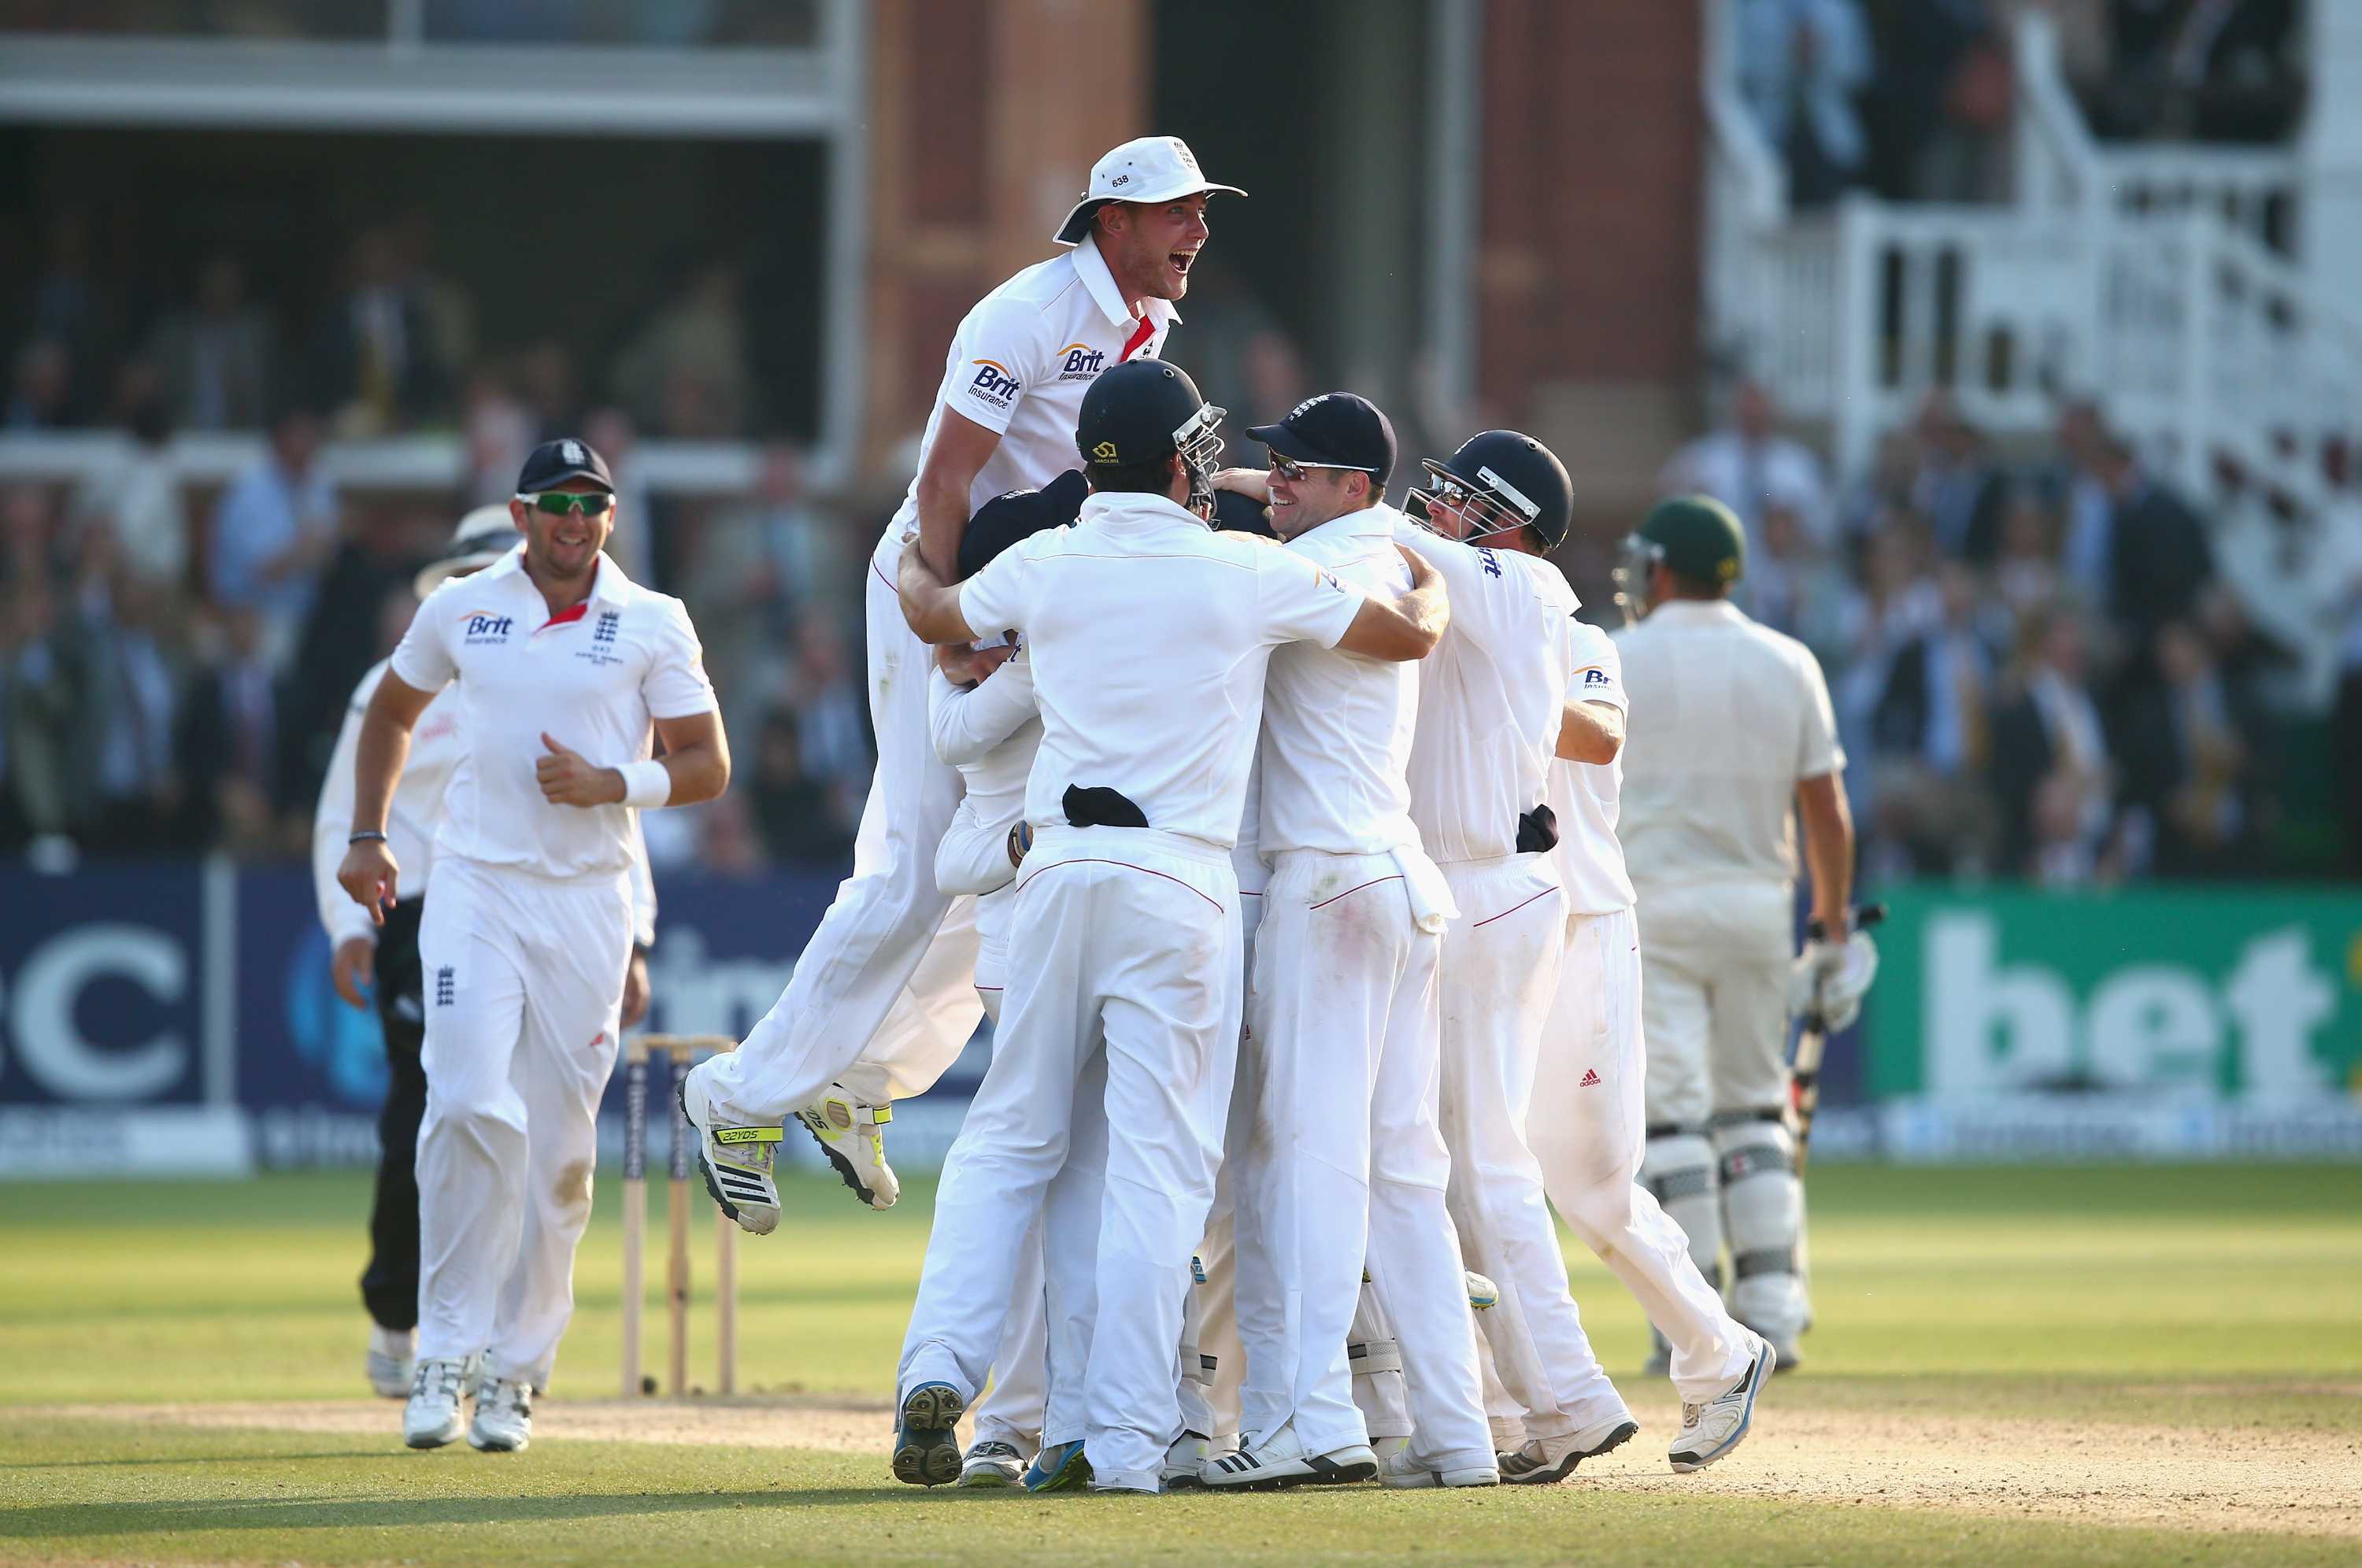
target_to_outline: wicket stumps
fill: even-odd
[[[670,1130],[668,1189],[668,1299],[669,1331],[667,1395],[677,1397],[686,1393],[688,1382],[688,1315],[691,1279],[688,1240],[696,1168],[691,1130],[679,1109],[679,1088],[699,1055],[732,1051],[737,1043],[729,1037],[645,1034],[625,1037],[621,1054],[624,1071],[624,1237],[621,1392],[628,1398],[643,1393],[641,1354],[646,1220],[646,1154],[650,1056],[663,1054],[671,1067],[664,1096]],[[715,1308],[718,1392],[734,1394],[736,1351],[735,1224],[715,1213]]]

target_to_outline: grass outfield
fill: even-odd
[[[928,1494],[896,1486],[884,1475],[883,1418],[860,1413],[889,1394],[932,1194],[915,1185],[882,1217],[816,1179],[797,1182],[782,1234],[741,1245],[741,1386],[754,1397],[708,1415],[649,1401],[575,1430],[644,1436],[635,1426],[757,1421],[818,1403],[851,1409],[846,1430],[879,1423],[877,1454],[777,1444],[546,1437],[527,1455],[401,1450],[393,1404],[359,1406],[362,1181],[348,1176],[271,1177],[247,1184],[0,1185],[0,1561],[518,1562],[677,1560],[685,1553],[794,1561],[1135,1560],[1153,1530],[1216,1561],[1391,1561],[1448,1551],[1459,1562],[2354,1561],[2362,1554],[2362,1229],[2354,1217],[2352,1169],[1816,1170],[1812,1241],[1819,1327],[1806,1342],[1810,1365],[1782,1379],[1759,1414],[1759,1434],[1724,1466],[1683,1482],[1662,1474],[1670,1418],[1660,1390],[1622,1378],[1641,1405],[1644,1436],[1595,1480],[1537,1492],[1382,1495],[1375,1491],[1131,1501]],[[579,1312],[545,1408],[546,1432],[616,1393],[619,1232],[603,1183],[578,1279]],[[1608,1367],[1638,1365],[1645,1332],[1628,1298],[1578,1247],[1575,1288]],[[711,1209],[701,1198],[693,1258],[709,1282]],[[710,1320],[701,1310],[692,1381],[712,1377]],[[650,1292],[648,1364],[661,1369],[663,1309]],[[235,1404],[281,1406],[208,1425],[204,1411]],[[662,1279],[661,1198],[650,1279]]]

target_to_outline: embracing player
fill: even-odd
[[[931,1082],[965,1045],[982,1014],[971,987],[977,946],[973,911],[936,885],[933,859],[962,795],[958,772],[934,756],[927,716],[933,655],[906,624],[896,597],[897,561],[911,536],[938,576],[951,578],[961,530],[976,509],[1006,491],[1044,485],[1078,463],[1074,436],[1085,394],[1109,367],[1158,355],[1209,230],[1205,210],[1211,193],[1244,193],[1208,181],[1178,138],[1148,137],[1118,146],[1094,165],[1088,188],[1054,236],[1065,252],[1018,272],[973,308],[955,333],[911,488],[877,547],[867,593],[868,679],[879,761],[856,841],[855,870],[797,961],[789,988],[736,1052],[713,1057],[688,1078],[683,1109],[699,1130],[710,1187],[726,1213],[755,1233],[770,1232],[779,1217],[771,1145],[715,1141],[717,1130],[773,1127],[800,1112],[851,1187],[876,1208],[890,1205],[897,1188],[877,1131],[890,1089]]]

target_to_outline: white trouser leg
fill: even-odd
[[[420,1197],[420,1288],[417,1355],[431,1358],[465,1358],[485,1350],[493,1337],[501,1290],[517,1253],[524,1215],[528,1154],[527,1107],[511,1075],[524,1030],[526,977],[519,922],[491,878],[461,861],[447,858],[434,868],[419,937],[425,1022],[422,1058],[429,1085],[415,1160]]]
[[[1488,1424],[1496,1455],[1515,1453],[1527,1441],[1523,1406],[1506,1390],[1498,1376],[1487,1334],[1480,1331],[1475,1339]]]
[[[1372,1442],[1412,1436],[1401,1351],[1392,1326],[1370,1285],[1363,1285],[1349,1335],[1349,1363],[1352,1368],[1352,1394]]]
[[[716,1055],[696,1069],[717,1122],[736,1125],[776,1124],[811,1102],[868,1048],[938,936],[951,902],[935,886],[933,857],[962,796],[959,774],[933,755],[925,708],[931,652],[908,630],[892,588],[873,558],[867,588],[868,679],[879,758],[855,846],[855,868],[796,963],[789,987],[736,1052]],[[937,994],[912,999],[909,1038],[955,1032],[963,1042],[977,1021],[969,991],[973,945],[955,927],[945,938],[955,949],[931,970]]]
[[[856,1059],[836,1077],[857,1099],[873,1105],[889,1104],[924,1094],[958,1058],[976,1031],[978,999],[969,986],[985,970],[976,914],[979,900],[963,895],[953,899],[934,938],[876,1033]]]
[[[1698,940],[1692,922],[1709,912],[1698,910],[1700,896],[1686,888],[1646,890],[1639,915],[1645,977],[1641,1012],[1645,1043],[1645,1147],[1639,1179],[1648,1193],[1683,1232],[1695,1268],[1719,1292],[1723,1280],[1721,1206],[1706,1124],[1711,1108],[1709,1054],[1717,956],[1711,939]]]
[[[1230,1164],[1226,1161],[1217,1174],[1216,1189],[1204,1236],[1193,1255],[1198,1269],[1185,1306],[1180,1395],[1184,1429],[1206,1435],[1217,1453],[1236,1441],[1240,1420],[1239,1394],[1244,1357],[1239,1346],[1233,1288],[1235,1279],[1234,1227]]]
[[[511,1065],[511,1079],[526,1105],[528,1158],[519,1254],[506,1282],[487,1360],[489,1374],[546,1387],[573,1309],[572,1272],[577,1247],[590,1219],[598,1104],[617,1056],[624,968],[631,951],[632,909],[628,887],[620,878],[612,887],[538,889],[529,901],[538,916],[526,936],[533,979],[527,988],[521,1043]]]
[[[1673,1381],[1684,1400],[1702,1403],[1725,1390],[1749,1366],[1752,1347],[1690,1254],[1687,1239],[1639,1182],[1644,1127],[1644,1043],[1639,1024],[1642,979],[1634,915],[1628,911],[1575,917],[1569,922],[1566,963],[1536,1079],[1527,1133],[1553,1201],[1572,1230],[1617,1275],[1672,1347]]]
[[[1047,1392],[1045,1285],[1043,1275],[1041,1220],[1037,1216],[1021,1248],[1017,1276],[1000,1343],[995,1356],[989,1391],[973,1408],[976,1441],[1005,1441],[1029,1456],[1040,1447]],[[977,968],[978,996],[986,1015],[998,1024],[1000,1006],[1000,954],[980,951]],[[984,987],[989,959],[992,985]]]
[[[1085,1440],[1088,1428],[1087,1378],[1097,1311],[1098,1242],[1106,1197],[1109,1129],[1105,1109],[1107,1057],[1099,1049],[1084,1064],[1074,1088],[1069,1144],[1065,1164],[1048,1186],[1041,1221],[1045,1306],[1045,1395],[1041,1437],[1044,1447]]]
[[[1402,1348],[1414,1458],[1429,1469],[1482,1468],[1494,1463],[1460,1242],[1447,1207],[1450,1159],[1439,1127],[1440,1066],[1437,975],[1440,937],[1422,932],[1413,936],[1387,1022],[1371,1099],[1370,1216],[1366,1264],[1372,1286]]]
[[[1628,1413],[1593,1351],[1571,1292],[1540,1169],[1527,1143],[1528,1111],[1546,1019],[1558,989],[1567,920],[1555,870],[1545,856],[1515,856],[1501,861],[1452,865],[1443,869],[1462,916],[1444,935],[1440,975],[1444,1135],[1452,1155],[1450,1208],[1470,1265],[1491,1277],[1500,1291],[1498,1304],[1477,1319],[1503,1386],[1525,1411],[1525,1429],[1533,1438],[1558,1438]]]

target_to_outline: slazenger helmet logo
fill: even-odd
[[[1093,449],[1093,457],[1103,461],[1113,461],[1119,455],[1116,445],[1109,441],[1101,441]]]

